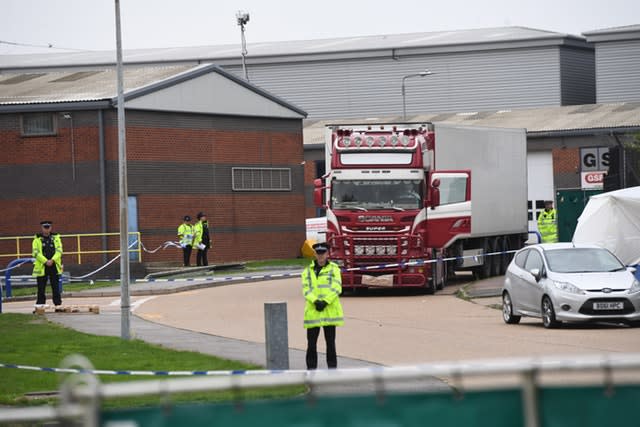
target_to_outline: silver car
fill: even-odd
[[[528,246],[517,252],[507,269],[502,292],[502,308],[503,320],[509,324],[518,324],[522,316],[540,317],[545,328],[557,327],[564,321],[578,322],[591,321],[623,321],[637,325],[640,320],[640,283],[633,275],[634,269],[624,265],[609,250],[593,245],[575,245],[571,243],[555,243]]]

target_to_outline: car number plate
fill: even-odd
[[[361,279],[361,284],[371,286],[392,287],[393,285],[393,277],[392,273],[387,275],[375,276],[367,275],[363,275]]]
[[[624,308],[624,303],[622,302],[594,302],[593,305],[593,309],[596,310],[623,310]]]

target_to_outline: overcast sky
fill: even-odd
[[[640,0],[503,0],[463,1],[393,0],[388,2],[367,0],[245,0],[241,1],[191,0],[120,0],[123,44],[123,49],[233,44],[240,44],[240,32],[235,16],[238,9],[250,12],[250,20],[246,28],[247,44],[265,41],[303,40],[323,38],[454,30],[508,26],[522,26],[576,35],[592,30],[640,23]],[[0,54],[28,53],[43,50],[21,45],[53,46],[52,53],[57,48],[89,50],[115,50],[115,0],[0,0]]]

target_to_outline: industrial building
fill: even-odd
[[[213,243],[210,258],[217,262],[258,259],[268,253],[275,258],[296,257],[304,236],[304,221],[302,121],[306,112],[212,65],[174,65],[164,66],[129,67],[124,72],[125,92],[129,232],[141,232],[142,244],[152,250],[164,242],[177,240],[176,231],[186,214],[195,219],[200,210],[208,215]],[[116,83],[115,68],[86,71],[68,70],[29,72],[1,72],[0,77],[0,150],[3,154],[0,171],[1,236],[31,236],[39,231],[39,220],[53,220],[55,231],[64,234],[117,233],[119,229],[118,141]],[[106,257],[105,249],[118,253],[117,236],[83,237],[64,239],[66,265],[102,263]],[[31,256],[31,239],[20,240],[0,240],[0,253]],[[143,255],[143,261],[178,261],[182,256],[174,249]]]
[[[226,168],[237,160],[239,167],[262,167],[265,160],[272,168],[291,169],[291,192],[250,193],[254,204],[230,213],[216,202],[220,197],[209,198],[213,227],[221,232],[239,231],[258,236],[266,225],[252,222],[253,207],[299,196],[303,208],[286,210],[287,218],[273,218],[271,229],[274,233],[259,236],[274,239],[277,232],[303,229],[304,218],[318,214],[311,197],[312,181],[324,171],[318,130],[328,123],[427,121],[502,127],[525,127],[528,133],[529,167],[529,213],[532,224],[544,199],[555,199],[560,208],[567,200],[572,207],[565,233],[565,240],[589,195],[602,190],[602,183],[584,182],[588,173],[603,178],[611,163],[624,172],[616,173],[611,188],[634,183],[634,153],[627,150],[640,128],[640,85],[637,72],[640,47],[640,26],[588,31],[584,37],[522,27],[510,27],[282,42],[248,43],[247,72],[250,82],[244,82],[239,45],[124,51],[126,69],[185,67],[190,69],[204,63],[217,64],[216,74],[225,76],[236,85],[252,90],[287,111],[283,116],[259,116],[250,112],[248,129],[243,111],[252,111],[253,105],[241,105],[245,98],[232,102],[238,109],[230,113],[224,105],[197,117],[201,119],[212,113],[216,118],[215,124],[194,121],[193,112],[184,112],[180,103],[187,99],[165,91],[153,105],[168,104],[154,113],[132,110],[126,123],[159,128],[170,122],[195,131],[210,126],[236,132],[256,131],[249,139],[242,139],[242,157],[221,161],[212,154],[192,161],[214,164],[206,173],[216,194],[229,194],[234,201],[243,194],[229,186],[230,172],[219,173],[223,162]],[[10,85],[3,85],[13,74],[66,73],[89,73],[97,69],[113,69],[113,52],[70,52],[51,54],[0,56],[0,97]],[[268,145],[283,139],[300,137],[304,126],[304,153]],[[229,252],[237,240],[213,255],[219,259],[251,258],[253,254]],[[171,194],[192,193],[197,177],[182,185],[175,179]],[[300,247],[302,236],[293,231],[294,244],[277,256],[286,256]],[[143,198],[157,191],[144,184],[134,190]],[[268,146],[272,157],[244,158]],[[0,120],[18,127],[17,116],[0,115]],[[144,231],[162,230],[158,237],[171,234],[167,226],[155,226]],[[216,91],[209,98],[228,101],[234,98]],[[140,146],[152,146],[156,136],[140,141]],[[146,151],[137,160],[142,163],[154,157]],[[57,117],[63,132],[71,124]],[[178,145],[171,154],[180,157],[182,152]],[[148,213],[139,212],[138,220],[141,224]],[[169,216],[179,220],[178,209]],[[112,110],[110,124],[112,131],[115,124]],[[0,230],[5,235],[19,232]]]

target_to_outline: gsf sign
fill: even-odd
[[[580,148],[581,164],[581,171],[585,172],[592,171],[608,171],[610,155],[608,147],[595,147],[591,148]]]

